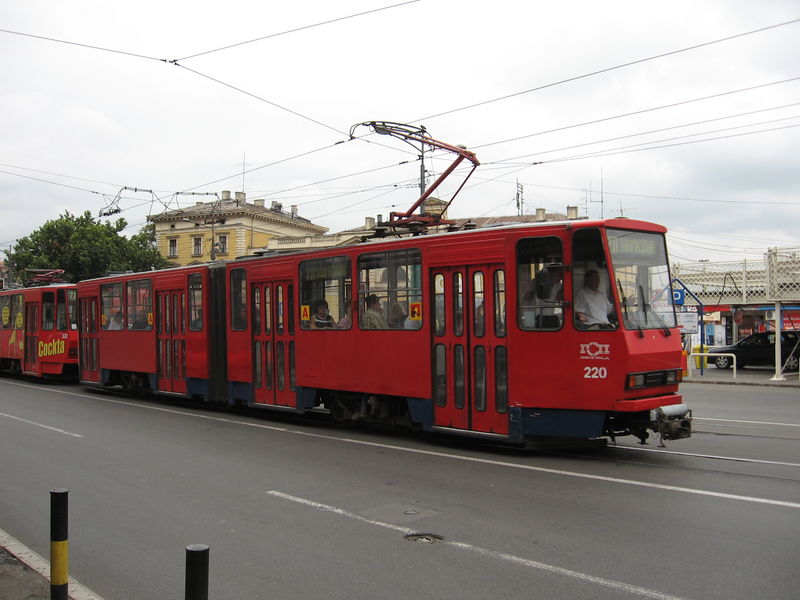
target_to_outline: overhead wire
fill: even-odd
[[[556,86],[639,64],[724,42],[800,22],[800,18],[787,21],[737,34],[675,50],[632,61],[582,74],[521,91],[438,113],[410,121],[412,123],[435,118],[478,107]]]
[[[260,41],[314,28],[338,22],[403,6],[421,1],[419,0],[410,0],[392,5],[369,10],[354,14],[336,18],[309,25],[298,27],[277,33],[271,34],[248,40],[197,53],[177,59],[175,61],[184,61],[217,52],[238,47]]]

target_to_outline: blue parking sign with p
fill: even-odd
[[[673,295],[673,303],[676,305],[683,305],[685,300],[685,290],[681,289],[673,289],[672,293]]]

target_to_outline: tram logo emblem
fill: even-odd
[[[602,344],[594,342],[584,344],[580,344],[580,354],[581,359],[609,360],[610,352],[610,344]]]

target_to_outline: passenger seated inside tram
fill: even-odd
[[[344,315],[336,326],[337,329],[350,329],[352,325],[352,304],[351,300],[345,300],[344,305]]]
[[[575,320],[577,328],[586,329],[607,329],[614,328],[615,319],[613,304],[609,301],[607,293],[600,289],[600,276],[597,270],[591,269],[584,273],[584,287],[575,295]]]
[[[313,304],[313,312],[311,320],[311,329],[323,329],[336,327],[336,323],[332,316],[329,313],[329,306],[326,300],[322,299],[317,301]]]
[[[405,328],[404,327],[407,315],[401,303],[399,302],[394,302],[390,304],[388,324],[390,328],[399,329]]]
[[[563,294],[563,269],[559,266],[551,266],[540,273],[538,277],[541,281],[537,284],[536,288],[539,295],[540,304],[542,305],[539,326],[542,328],[557,328],[561,326]]]
[[[366,309],[361,317],[361,324],[363,329],[388,329],[388,323],[386,318],[383,313],[383,309],[379,298],[375,294],[371,294],[366,297],[365,303]]]

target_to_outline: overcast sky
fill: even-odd
[[[452,217],[514,215],[518,182],[522,186],[525,211],[565,212],[568,205],[578,206],[582,217],[623,216],[667,225],[672,261],[759,259],[769,246],[800,247],[800,79],[800,22],[771,27],[800,18],[797,1],[552,2],[423,0],[357,0],[286,2],[141,0],[137,2],[5,0],[0,9],[0,209],[0,247],[5,248],[63,212],[99,214],[117,195],[131,234],[139,230],[147,216],[205,199],[176,192],[214,193],[245,190],[247,197],[298,205],[299,214],[335,232],[364,223],[364,217],[406,209],[418,198],[419,154],[402,142],[358,128],[350,140],[350,127],[368,120],[387,120],[425,126],[434,138],[473,149],[482,163],[449,209]],[[437,153],[424,161],[432,178],[451,164],[451,155]],[[448,199],[465,173],[457,171],[438,196]]]

